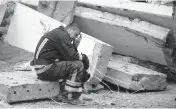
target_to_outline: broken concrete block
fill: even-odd
[[[71,23],[73,20],[74,15],[76,6],[77,6],[77,0],[72,0],[74,1],[40,1],[38,9],[38,11],[57,20],[67,25]]]
[[[61,1],[61,0],[57,2],[56,8],[53,14],[53,17],[51,17],[67,25],[71,23],[72,23],[75,12],[75,11],[77,4],[77,0],[69,1]]]
[[[17,4],[14,14],[11,21],[7,35],[4,40],[11,45],[24,49],[31,52],[34,52],[37,44],[39,40],[45,32],[46,32],[53,29],[58,27],[61,25],[65,26],[65,25],[36,11],[29,8],[21,4]],[[88,70],[91,74],[91,76],[97,76],[101,80],[106,72],[107,72],[107,66],[112,52],[113,47],[110,45],[103,42],[83,33],[82,34],[83,38],[78,48],[79,51],[84,53],[88,55],[90,62],[90,69]],[[95,84],[100,82],[100,81],[94,78],[90,80],[95,83]],[[30,18],[30,15],[34,16]],[[97,73],[99,72],[103,73],[101,74]]]
[[[171,56],[173,49],[171,49],[165,48],[167,42],[166,40],[170,37],[170,30],[166,28],[155,25],[145,21],[142,21],[138,19],[131,19],[117,15],[88,8],[82,7],[77,7],[76,9],[74,22],[76,22],[80,27],[83,32],[92,36],[113,46],[114,46],[114,52],[125,55],[136,57],[142,60],[145,60],[164,65],[175,66],[171,57]]]
[[[0,98],[4,100],[4,101],[9,103],[21,101],[31,100],[49,98],[58,95],[59,93],[60,88],[59,87],[59,83],[57,82],[51,82],[38,80],[35,72],[30,72],[24,71],[26,72],[1,72],[0,75]]]
[[[104,77],[104,76],[107,72],[107,66],[111,55],[113,50],[113,47],[112,46],[101,41],[90,36],[86,34],[82,33],[83,37],[81,41],[79,46],[78,47],[78,51],[83,53],[87,55],[89,59],[90,63],[90,67],[89,67],[88,71],[91,75],[91,79],[89,81],[90,84],[98,84]],[[98,77],[99,79],[99,80],[97,79]]]
[[[154,71],[153,70],[142,67],[141,66],[126,62],[122,60],[116,59],[116,57],[112,57],[110,60],[108,67],[108,72],[105,78],[104,79],[109,82],[131,90],[163,90],[167,88],[166,75],[158,72]]]
[[[154,24],[162,26],[167,28],[172,29],[172,21],[173,23],[172,12],[173,14],[172,6],[169,6],[157,4],[153,4],[138,2],[120,2],[112,0],[112,2],[108,1],[101,2],[103,1],[99,0],[94,0],[90,1],[84,0],[78,0],[78,5],[84,6],[90,8],[103,11],[106,12],[108,12],[131,18],[138,18],[142,20],[150,22]]]
[[[58,22],[58,21],[47,16],[28,7],[22,4],[16,3],[16,5],[13,16],[12,16],[10,25],[8,30],[7,35],[5,38],[5,42],[9,43],[9,44],[26,50],[32,52],[34,52],[37,44],[42,35],[47,32],[62,25],[62,23]]]
[[[56,7],[58,1],[40,1],[39,4],[38,9],[37,9],[39,12],[44,14],[50,17],[52,17]]]
[[[20,0],[21,3],[31,6],[36,7],[38,7],[39,1],[40,0]]]
[[[156,4],[164,4],[165,5],[170,3],[171,5],[174,0],[145,0],[149,3]]]
[[[1,24],[4,17],[6,10],[6,6],[7,8],[6,4],[2,4],[1,6],[0,4],[0,24]]]
[[[158,63],[153,63],[148,61],[144,61],[137,58],[127,56],[117,55],[113,54],[113,56],[112,56],[115,60],[119,61],[123,61],[134,64],[144,67],[148,69],[149,69],[159,72],[164,72],[162,73],[167,72],[168,72],[168,68],[164,65],[156,64]]]

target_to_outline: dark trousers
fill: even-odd
[[[60,61],[62,62],[57,62],[53,63],[49,69],[48,71],[47,69],[47,71],[40,74],[38,74],[38,78],[42,80],[55,81],[57,81],[59,79],[71,79],[72,75],[76,72],[73,71],[77,70],[76,81],[74,82],[82,82],[82,76],[84,69],[83,63],[80,61]]]
[[[52,64],[50,68],[46,71],[40,74],[38,74],[38,79],[50,81],[56,81],[63,78],[64,82],[62,82],[61,87],[61,93],[63,93],[64,92],[66,97],[68,94],[69,93],[65,93],[66,92],[68,92],[64,90],[65,82],[66,80],[70,80],[76,82],[82,83],[87,81],[89,79],[90,75],[84,70],[84,66],[82,62],[80,61],[62,61],[60,62],[56,62]],[[72,93],[73,100],[74,99],[76,99],[80,97],[81,93],[79,92],[76,92]],[[73,76],[73,74],[74,76],[76,72],[76,76],[74,80],[72,80]]]

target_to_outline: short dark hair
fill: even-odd
[[[71,29],[79,33],[80,34],[81,33],[79,25],[75,23],[72,23],[68,25],[64,28],[69,29]]]

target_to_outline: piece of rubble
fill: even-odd
[[[138,18],[142,20],[150,22],[154,24],[158,25],[171,29],[174,27],[172,26],[173,20],[172,15],[173,11],[172,6],[168,6],[160,4],[154,4],[139,2],[124,2],[111,0],[113,1],[109,2],[111,1],[106,1],[102,2],[101,0],[94,0],[90,1],[84,0],[78,0],[78,5],[79,5],[94,9],[99,10],[106,12],[108,12],[135,19],[136,18]],[[151,0],[153,1],[155,0]],[[168,0],[164,0],[166,1]]]
[[[147,2],[153,4],[157,4],[161,5],[162,4],[167,5],[168,4],[172,4],[173,1],[176,1],[174,0],[146,0]]]
[[[1,4],[0,7],[0,24],[1,24],[5,14],[7,6],[6,4]]]
[[[15,11],[11,21],[7,35],[5,38],[5,42],[9,43],[9,44],[26,50],[32,52],[34,52],[37,44],[39,40],[44,33],[60,26],[61,25],[65,26],[65,25],[58,21],[40,13],[21,4],[17,3]],[[113,50],[112,46],[101,41],[86,34],[82,33],[83,38],[82,39],[77,51],[87,54],[89,58],[90,62],[90,67],[88,71],[91,75],[92,79],[90,79],[90,83],[94,83],[95,84],[99,83],[107,72],[107,65]],[[97,80],[99,79],[92,77],[95,76],[99,78],[101,80]],[[30,16],[33,15],[33,17]]]
[[[7,42],[11,45],[24,49],[31,52],[34,52],[38,42],[42,35],[47,32],[62,25],[62,23],[58,22],[58,21],[47,16],[26,6],[22,4],[18,3],[16,3],[16,5],[13,16],[11,18],[11,22],[8,29],[7,36],[3,39],[5,39],[5,42]]]
[[[75,11],[75,9],[77,5],[77,0],[69,1],[64,1],[60,0],[58,1],[40,1],[38,9],[38,11],[46,15],[59,21],[67,25],[71,23],[72,23]]]
[[[108,72],[105,78],[103,79],[105,80],[116,85],[118,85],[127,89],[134,90],[165,90],[167,87],[167,83],[166,79],[168,77],[164,74],[154,71],[150,69],[145,68],[138,65],[133,64],[123,60],[119,59],[116,59],[119,57],[112,57],[109,63],[108,68]]]
[[[111,55],[113,50],[113,47],[112,46],[101,41],[90,36],[86,34],[82,33],[83,38],[82,39],[79,46],[78,47],[78,51],[83,53],[87,55],[89,59],[90,63],[90,67],[89,67],[88,71],[91,75],[91,79],[89,80],[89,84],[95,84],[95,85],[99,83],[104,77],[104,76],[107,72],[107,66]]]
[[[37,8],[39,4],[39,0],[20,0],[19,2],[24,4],[28,6],[33,6],[31,7]]]
[[[80,27],[83,32],[92,36],[113,46],[114,46],[114,52],[125,55],[132,56],[138,58],[142,60],[145,60],[164,65],[173,66],[171,67],[175,68],[175,65],[173,61],[174,58],[171,57],[173,52],[173,49],[166,48],[167,43],[167,39],[169,39],[171,31],[169,29],[155,25],[145,21],[142,21],[138,19],[131,19],[117,15],[92,9],[83,7],[77,7],[76,9],[74,22],[76,22]]]
[[[42,81],[38,79],[36,73],[32,71],[31,72],[25,71],[17,71],[15,72],[1,72],[0,75],[0,98],[4,100],[6,102],[10,103],[14,102],[30,100],[43,99],[53,97],[58,95],[60,90],[58,82],[54,82]]]
[[[58,1],[41,1],[40,0],[39,5],[37,9],[39,12],[44,14],[50,17],[52,17],[55,10],[56,5]]]
[[[77,4],[77,0],[72,0],[74,1],[58,1],[57,6],[56,4],[56,8],[53,14],[52,18],[53,18],[67,25],[71,23],[72,23],[75,12],[75,11]]]

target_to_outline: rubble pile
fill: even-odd
[[[172,33],[172,24],[173,20],[172,15],[173,11],[171,5],[157,4],[154,5],[148,0],[149,3],[145,2],[140,2],[128,0],[124,2],[120,1],[115,3],[109,2],[101,2],[101,0],[89,1],[84,0],[72,1],[38,1],[29,2],[20,1],[12,2],[14,7],[9,13],[9,3],[0,4],[0,24],[1,22],[0,32],[4,36],[1,36],[4,42],[16,47],[21,48],[30,52],[34,52],[37,44],[41,36],[47,32],[62,25],[65,26],[73,22],[77,23],[80,27],[82,32],[83,37],[77,51],[87,54],[90,61],[90,67],[87,71],[91,74],[91,78],[87,83],[87,88],[96,89],[103,80],[130,90],[148,90],[152,91],[157,90],[167,90],[167,73],[157,69],[157,65],[163,66],[165,68],[169,68],[176,71],[175,56],[175,49],[170,46],[170,42],[174,39]],[[4,72],[0,73],[0,88],[4,89],[0,91],[0,98],[4,99],[7,102],[14,102],[38,99],[49,98],[58,94],[59,90],[59,84],[42,81],[36,79],[35,72],[31,71],[27,74],[26,71],[15,71],[13,72]],[[146,62],[153,63],[152,67],[146,66]]]

